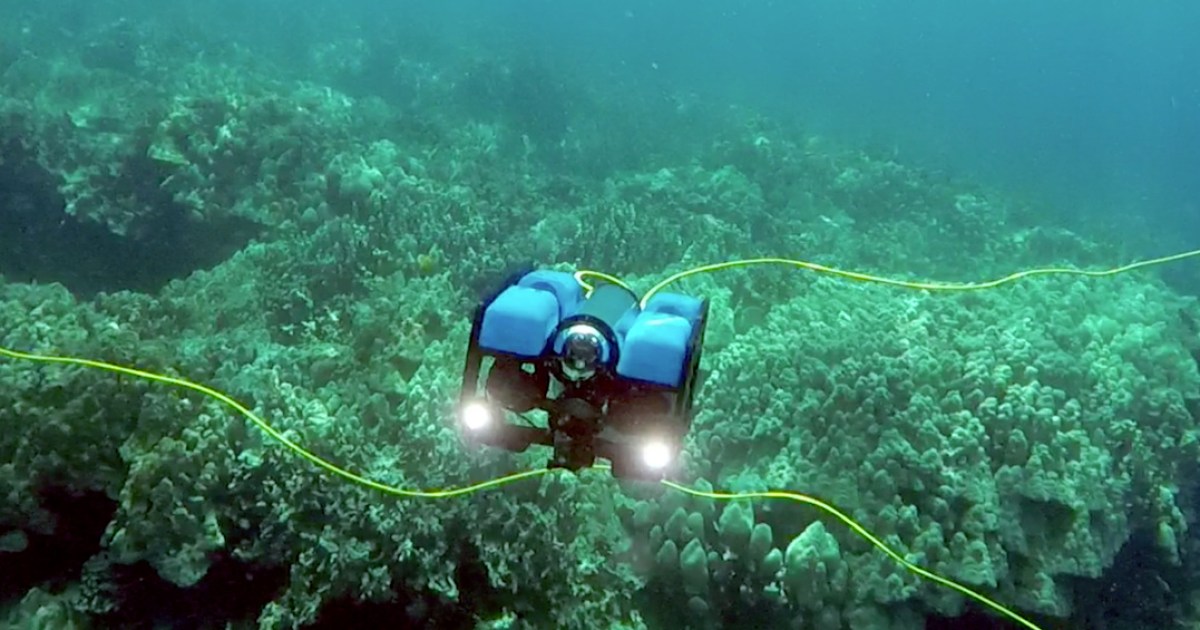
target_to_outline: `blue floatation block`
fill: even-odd
[[[575,311],[582,299],[582,289],[570,273],[541,270],[524,275],[516,284],[505,289],[485,310],[479,333],[479,345],[486,350],[513,355],[523,358],[535,358],[542,354],[549,338],[562,319]]]
[[[676,294],[659,294],[654,296],[634,321],[623,339],[617,371],[622,377],[640,380],[671,387],[680,387],[685,374],[688,346],[701,315],[703,304],[701,300],[688,296]]]

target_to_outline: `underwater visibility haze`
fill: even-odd
[[[0,12],[0,628],[522,628],[1045,629],[1127,630],[1200,628],[1200,37],[1200,8],[1188,2],[678,2],[203,0],[7,0]]]

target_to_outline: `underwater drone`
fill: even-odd
[[[593,466],[598,458],[609,460],[614,477],[660,481],[672,470],[689,427],[709,306],[708,300],[672,293],[656,293],[643,305],[631,290],[618,284],[600,283],[588,293],[571,273],[535,269],[513,275],[479,305],[473,319],[457,418],[461,432],[468,442],[520,452],[535,444],[553,449],[547,466],[575,471]],[[526,414],[545,412],[536,422]]]

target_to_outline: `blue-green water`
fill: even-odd
[[[0,619],[0,626],[24,628],[867,628],[1191,628],[1200,620],[1200,538],[1196,537],[1200,392],[1200,10],[1188,3],[1069,3],[363,2],[18,0],[0,6]],[[545,472],[547,447],[513,454],[473,443],[457,414],[475,307],[518,267],[613,273],[641,295],[665,277],[709,264],[765,257],[786,259],[689,275],[666,290],[710,302],[694,408],[666,485],[615,479],[611,470]],[[550,353],[526,364],[531,373],[558,372]],[[471,485],[531,470],[533,475],[473,490]],[[543,413],[510,420],[548,426]]]

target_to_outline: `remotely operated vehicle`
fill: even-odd
[[[594,466],[598,458],[610,461],[613,476],[656,482],[672,472],[689,428],[709,305],[708,300],[675,293],[656,293],[643,303],[630,289],[615,283],[600,283],[587,291],[572,273],[549,270],[529,270],[513,275],[478,305],[472,326],[458,410],[460,431],[469,442],[519,453],[534,445],[552,449],[546,466],[574,471]]]

